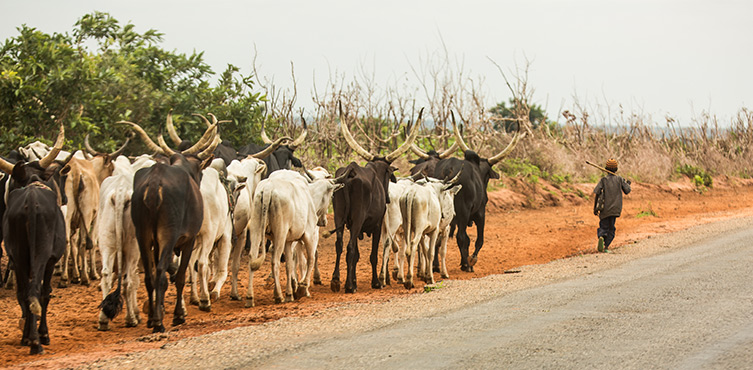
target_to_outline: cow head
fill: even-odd
[[[520,140],[525,136],[525,132],[521,132],[519,124],[519,129],[515,134],[513,138],[507,146],[497,154],[487,159],[482,158],[465,143],[455,121],[454,113],[451,113],[453,130],[456,138],[456,143],[458,143],[464,152],[464,159],[468,162],[472,163],[477,166],[480,175],[487,186],[489,179],[499,179],[500,177],[498,173],[492,167],[507,156],[515,147]]]
[[[89,139],[90,135],[88,132],[84,140],[84,145],[86,152],[92,157],[86,158],[92,163],[94,171],[97,176],[97,179],[100,185],[104,180],[104,179],[112,175],[114,168],[113,160],[122,154],[128,144],[133,136],[132,131],[126,138],[126,140],[120,148],[110,153],[105,153],[94,150],[90,144]]]
[[[0,170],[1,170],[11,175],[11,180],[8,185],[8,192],[18,188],[24,187],[36,182],[42,183],[57,193],[59,202],[64,204],[64,197],[61,190],[60,181],[60,171],[63,165],[54,161],[60,152],[64,143],[64,126],[61,124],[57,139],[54,145],[44,157],[37,161],[25,162],[27,161],[19,161],[14,164],[0,158]]]

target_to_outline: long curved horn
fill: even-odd
[[[207,127],[207,128],[211,127],[212,123],[204,116],[200,114],[196,113],[192,114],[194,116],[200,117]]]
[[[303,142],[304,141],[307,134],[307,127],[305,119],[301,116],[303,128],[303,130],[301,133],[289,146],[292,150],[294,150],[300,146]]]
[[[447,150],[439,154],[439,158],[442,159],[449,157],[451,155],[456,152],[459,147],[458,141],[455,141]]]
[[[215,135],[214,139],[210,145],[205,149],[197,154],[197,157],[202,160],[209,158],[214,152],[214,151],[221,142],[220,136],[219,135]]]
[[[527,134],[524,132],[521,133],[520,126],[518,124],[518,130],[513,138],[506,148],[496,155],[487,159],[488,163],[493,166],[508,155],[515,147],[521,138],[522,138]]]
[[[101,154],[100,153],[93,149],[90,145],[89,141],[90,133],[87,133],[84,140],[84,146],[86,151],[90,154],[95,156],[99,154]]]
[[[169,110],[166,121],[166,126],[168,134],[172,141],[176,146],[181,144],[182,140],[178,135],[173,124],[172,113],[172,109]]]
[[[62,149],[65,139],[64,130],[64,126],[61,122],[60,128],[57,139],[51,151],[43,158],[39,162],[40,167],[47,168],[55,159],[59,153]]]
[[[410,149],[410,145],[414,142],[418,134],[418,132],[422,123],[422,116],[424,108],[422,108],[419,113],[418,118],[414,126],[411,131],[410,135],[406,139],[406,141],[402,144],[394,151],[386,156],[385,155],[385,160],[390,163],[397,159],[400,156]]]
[[[126,141],[124,143],[120,148],[113,152],[108,155],[112,158],[116,158],[121,155],[124,151],[126,147],[129,143],[132,136],[132,134],[130,134],[130,135],[126,137]]]
[[[217,122],[208,128],[203,135],[200,140],[191,147],[187,149],[182,151],[183,154],[195,154],[205,149],[207,145],[210,145],[212,141],[213,141],[217,131]]]
[[[12,171],[14,167],[14,164],[11,163],[0,157],[0,170],[8,174],[12,174]]]
[[[267,120],[264,120],[263,122],[262,120],[260,134],[263,143],[268,144],[273,144],[273,142],[267,135],[265,131],[265,122]]]
[[[419,148],[415,143],[412,143],[410,147],[414,154],[415,154],[419,157],[425,160],[427,160],[431,158],[428,154],[428,153]]]
[[[443,183],[447,185],[453,184],[457,184],[459,182],[460,176],[461,175],[463,171],[463,167],[461,167],[460,171],[458,171],[456,175],[451,179],[447,180],[443,180]]]
[[[169,157],[177,153],[173,150],[167,145],[162,135],[160,133],[157,138],[160,147],[162,152],[167,156]]]
[[[167,155],[167,153],[149,137],[147,133],[137,124],[132,122],[126,121],[119,121],[115,123],[123,124],[127,124],[131,126],[141,138],[144,143],[153,153]]]
[[[451,120],[455,137],[456,137],[456,143],[458,143],[463,151],[466,151],[471,150],[462,138],[462,136],[458,128],[455,119],[454,114],[451,110]]]
[[[375,156],[367,151],[356,142],[346,124],[341,110],[340,117],[340,124],[341,132],[346,141],[353,150],[362,157],[368,161],[373,160]]]
[[[276,139],[276,141],[269,145],[263,150],[253,154],[249,156],[259,159],[263,159],[268,156],[281,145],[285,142],[292,141],[292,138],[288,137],[284,137]]]

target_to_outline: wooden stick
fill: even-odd
[[[585,162],[590,165],[604,172],[614,175],[616,175],[617,174],[613,172],[591,162],[587,160]]]

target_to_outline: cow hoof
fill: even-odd
[[[81,285],[86,286],[90,286],[90,281],[87,279],[82,279],[80,283]]]
[[[50,340],[49,335],[40,335],[40,343],[43,345],[48,345],[50,344]]]
[[[440,267],[438,266],[433,266],[432,271],[435,272],[441,272],[440,269]]]
[[[255,305],[254,298],[252,297],[248,298],[247,296],[245,303],[245,307],[247,308],[254,307]]]
[[[477,257],[475,256],[471,256],[469,259],[469,266],[472,268],[477,262]]]
[[[154,333],[164,333],[166,330],[164,326],[160,324],[161,325],[153,326],[152,331]],[[174,318],[174,325],[178,325],[180,324],[175,324],[175,320],[176,321]]]
[[[209,301],[207,300],[202,300],[199,305],[199,310],[206,312],[210,312],[211,310],[211,305]]]
[[[139,323],[139,321],[138,319],[134,321],[126,320],[125,327],[137,327]]]
[[[451,277],[447,274],[441,274],[441,278],[444,279],[448,279]]]
[[[24,346],[30,346],[32,342],[27,338],[23,338],[21,341],[21,345]]]
[[[339,280],[331,280],[330,287],[332,292],[339,292],[340,290],[341,284]]]
[[[292,294],[286,294],[285,297],[285,303],[292,302],[294,301],[294,295]]]
[[[406,282],[404,282],[404,287],[409,290],[414,288],[414,284],[412,282],[408,281]]]
[[[78,284],[82,281],[77,277],[75,277],[71,279],[71,283],[76,284]]]
[[[307,288],[301,286],[295,291],[294,298],[296,299],[300,299],[304,297],[310,297],[310,294]]]
[[[472,271],[471,270],[470,266],[466,265],[461,265],[461,271],[468,272]]]
[[[232,300],[235,301],[239,301],[241,300],[240,296],[236,293],[235,294],[231,293],[229,297],[231,301]]]
[[[321,279],[322,278],[314,278],[313,280],[313,284],[316,285],[323,285],[323,283]]]
[[[39,344],[33,344],[31,345],[30,354],[33,355],[37,355],[45,353],[43,347]]]
[[[398,271],[397,269],[393,269],[392,272],[392,278],[397,281],[398,279]]]
[[[284,303],[283,302],[283,298],[281,297],[277,297],[277,295],[274,299],[276,304]]]
[[[210,296],[210,298],[212,301],[216,301],[219,300],[220,294],[221,293],[217,291],[213,291]]]
[[[384,287],[381,282],[377,281],[372,281],[371,287],[373,288],[371,289],[382,289]]]
[[[194,305],[199,305],[199,299],[194,297],[191,297],[189,301],[189,304]]]
[[[357,289],[357,287],[354,283],[352,286],[348,286],[346,283],[345,289],[345,293],[349,293],[351,294],[356,293]]]
[[[97,330],[100,331],[108,331],[110,330],[109,326],[109,322],[99,322]]]
[[[403,284],[405,283],[404,279],[400,278],[396,278],[395,281],[396,279],[396,284]]]

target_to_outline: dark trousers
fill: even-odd
[[[616,230],[615,225],[617,217],[615,216],[611,216],[600,219],[599,226],[597,233],[597,237],[604,237],[605,247],[608,247],[614,239]]]

